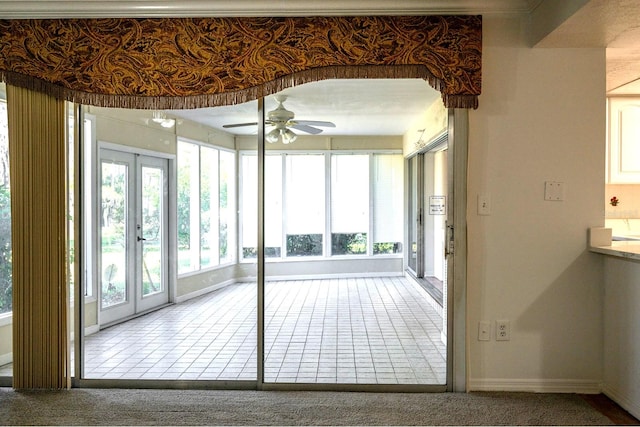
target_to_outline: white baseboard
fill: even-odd
[[[604,384],[602,392],[636,418],[640,419],[640,402],[634,401],[623,393],[606,384]]]
[[[404,275],[403,273],[394,271],[395,272],[372,272],[350,273],[315,274],[303,275],[288,275],[276,276],[270,275],[265,278],[266,282],[273,281],[300,280],[323,279],[350,278],[364,278],[387,277],[399,277]],[[256,280],[255,276],[252,280]]]
[[[296,275],[294,276],[267,276],[264,280],[268,282],[273,281],[296,280],[323,279],[346,278],[355,278],[364,277],[368,278],[375,277],[399,277],[405,275],[401,272],[365,272],[363,273],[347,273],[325,274]],[[248,276],[239,278],[232,279],[183,295],[176,297],[174,303],[180,303],[204,295],[208,293],[222,288],[232,284],[245,282],[256,281],[258,277],[252,276]]]
[[[231,279],[226,281],[222,282],[188,293],[184,295],[178,296],[175,299],[175,303],[181,303],[194,298],[198,297],[227,286],[241,281],[243,280]]]
[[[468,386],[468,391],[500,391],[523,392],[546,393],[569,393],[592,394],[599,394],[602,390],[602,385],[600,381],[594,380],[550,379],[546,380],[542,379],[469,379]]]
[[[88,336],[92,334],[96,333],[100,331],[100,329],[99,325],[95,325],[91,326],[85,327],[85,333],[84,331],[85,336]]]
[[[0,366],[13,362],[13,353],[11,352],[9,353],[8,353],[0,355]]]

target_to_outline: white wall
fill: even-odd
[[[468,385],[470,389],[599,392],[602,375],[603,351],[603,266],[599,256],[586,252],[586,230],[591,226],[602,226],[604,221],[605,123],[605,53],[603,49],[532,49],[528,47],[525,21],[513,16],[484,16],[483,51],[483,86],[479,109],[469,114],[468,225]],[[545,181],[559,181],[565,184],[565,201],[550,202],[543,199]],[[511,341],[495,341],[495,322],[498,318],[511,320]],[[491,216],[478,216],[476,199],[479,193],[491,195],[492,210]],[[494,327],[490,341],[477,341],[479,320],[490,320]]]

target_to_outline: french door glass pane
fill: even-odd
[[[374,154],[373,193],[373,255],[379,254],[402,253],[403,227],[403,191],[399,190],[403,188],[404,173],[403,168],[404,160],[402,155],[396,154]]]
[[[369,226],[369,155],[331,155],[331,211],[332,255],[361,254],[367,254],[367,237]]]
[[[123,164],[102,162],[101,218],[102,222],[101,259],[102,272],[101,283],[102,291],[101,304],[104,309],[127,301],[126,276],[127,255],[126,250],[127,234],[126,230],[128,206],[127,184],[128,180],[128,167]]]
[[[142,262],[143,266],[142,277],[142,297],[164,291],[162,276],[163,268],[162,249],[163,235],[163,214],[162,210],[163,204],[163,187],[164,179],[162,169],[142,166],[141,170],[142,188],[142,222],[141,227],[142,239]]]

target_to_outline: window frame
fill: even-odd
[[[217,241],[219,247],[221,242],[220,233],[220,227],[222,216],[220,202],[220,191],[222,183],[221,170],[221,151],[233,155],[233,175],[228,184],[233,186],[232,191],[227,191],[228,196],[232,195],[231,199],[227,199],[228,209],[235,213],[237,204],[236,197],[238,186],[236,177],[238,168],[238,151],[222,146],[179,136],[176,141],[176,205],[180,192],[179,183],[180,163],[178,146],[183,143],[197,146],[198,190],[197,229],[198,234],[197,263],[197,268],[180,272],[179,243],[176,239],[177,261],[176,270],[178,279],[220,269],[237,263],[236,241],[234,232],[237,221],[237,215],[229,215],[232,220],[227,226],[227,251],[229,255],[226,259],[222,260],[220,247],[217,251],[217,263],[212,264],[202,267],[202,237],[201,233],[202,217],[201,195],[202,187],[202,159],[201,152],[202,148],[217,150],[217,180],[218,194],[216,206],[218,210],[217,214],[218,222],[218,236]],[[190,231],[194,228],[190,222]],[[190,240],[195,241],[191,235]],[[176,236],[178,231],[176,226]]]
[[[402,150],[394,149],[385,149],[377,150],[268,150],[264,156],[278,156],[282,158],[282,180],[283,184],[282,205],[282,222],[286,223],[286,155],[324,155],[325,171],[324,175],[325,183],[324,205],[325,213],[325,223],[322,237],[323,253],[317,256],[287,256],[286,239],[286,228],[283,224],[282,233],[282,245],[279,257],[265,257],[266,263],[316,261],[321,260],[355,260],[393,258],[403,258],[404,252],[374,254],[373,242],[374,236],[374,167],[375,155],[403,155]],[[367,240],[366,254],[345,254],[331,255],[331,169],[332,155],[367,155],[369,163],[369,202]],[[242,195],[244,191],[244,185],[243,156],[257,156],[256,150],[238,150],[238,188]],[[238,228],[238,250],[237,254],[239,263],[248,263],[255,262],[255,258],[243,257],[243,238],[244,228],[240,222]],[[244,208],[240,195],[238,208],[239,218],[243,218]],[[404,234],[399,240],[404,246]],[[404,166],[404,157],[401,162]],[[404,205],[400,208],[404,210]]]

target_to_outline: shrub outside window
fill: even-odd
[[[11,217],[10,194],[8,139],[8,128],[7,105],[4,99],[0,99],[0,314],[7,313],[12,311],[12,259],[11,236]]]
[[[340,154],[331,156],[331,255],[366,255],[368,251],[369,209],[369,190],[370,186],[369,169],[369,155],[351,155]]]
[[[370,153],[356,154],[322,152],[285,154],[272,152],[265,155],[265,258],[287,258],[292,259],[305,257],[402,254],[403,226],[403,158],[401,154]],[[255,153],[241,153],[242,216],[242,259],[253,259],[257,257],[257,158]],[[328,232],[331,237],[325,252],[325,237]]]
[[[403,227],[403,198],[404,160],[401,155],[387,154],[374,154],[373,160],[373,255],[402,253]]]
[[[178,183],[177,187],[178,195],[177,207],[178,223],[178,273],[182,274],[212,267],[232,261],[233,257],[228,235],[233,223],[232,209],[234,196],[233,183],[235,157],[233,153],[206,145],[178,140]]]

